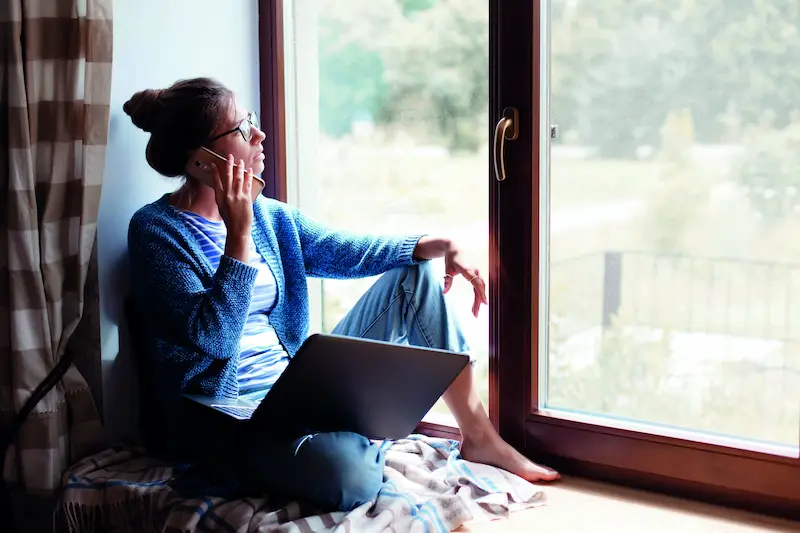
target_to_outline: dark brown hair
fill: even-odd
[[[168,88],[159,90],[149,89],[135,93],[124,105],[123,109],[130,117],[135,126],[151,134],[146,151],[146,158],[151,167],[164,176],[172,177],[184,175],[189,152],[199,147],[209,140],[218,128],[228,117],[230,110],[234,104],[232,91],[216,81],[208,78],[196,78],[178,81]]]

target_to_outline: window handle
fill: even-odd
[[[516,108],[509,107],[504,109],[503,115],[497,123],[495,129],[494,137],[493,156],[495,174],[497,181],[504,181],[506,177],[505,163],[504,158],[505,140],[515,140],[518,136],[518,130],[517,126],[518,120],[518,112]]]

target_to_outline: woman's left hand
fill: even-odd
[[[488,305],[485,280],[481,277],[478,269],[472,268],[465,263],[458,249],[450,240],[426,236],[421,238],[417,244],[414,253],[415,258],[425,260],[445,257],[445,270],[444,291],[445,295],[451,289],[454,276],[461,275],[472,285],[474,296],[472,311],[473,315],[477,318],[481,305]]]
[[[488,305],[488,299],[486,293],[486,283],[476,268],[472,268],[463,262],[461,255],[457,249],[452,249],[445,253],[445,270],[444,291],[445,295],[451,289],[454,277],[460,275],[472,285],[474,295],[474,299],[472,307],[472,312],[475,317],[478,317],[481,305]]]

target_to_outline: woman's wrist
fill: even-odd
[[[424,236],[418,242],[414,250],[413,256],[417,260],[427,260],[441,258],[453,251],[453,246],[452,241],[448,239]]]
[[[241,262],[247,263],[249,260],[249,245],[247,237],[240,237],[228,235],[226,239],[225,250],[225,255]]]

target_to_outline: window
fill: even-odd
[[[540,405],[549,410],[598,418],[611,425],[636,421],[650,431],[797,457],[800,431],[800,242],[789,235],[800,235],[800,105],[795,89],[800,71],[793,67],[795,50],[800,50],[800,10],[795,2],[731,2],[639,2],[623,10],[614,2],[552,0],[548,11],[550,52],[542,64],[549,73],[550,119],[557,127],[543,159],[543,176],[550,176],[542,200],[541,262],[547,279],[542,300]]]
[[[389,234],[424,233],[452,238],[482,273],[488,272],[488,77],[488,7],[484,0],[437,1],[387,0],[284,0],[286,94],[294,98],[287,110],[290,154],[287,164],[288,198],[310,215],[334,227],[361,232]],[[488,314],[485,307],[477,319],[470,314],[474,294],[469,284],[457,279],[447,297],[465,329],[477,364],[484,402],[488,402]],[[314,283],[318,330],[330,332],[376,279],[323,281]],[[434,413],[449,414],[442,401],[433,408]]]
[[[529,371],[529,383],[500,382],[516,389],[512,402],[527,401],[527,414],[510,423],[528,451],[571,471],[788,514],[796,513],[800,474],[800,375],[799,314],[800,249],[789,235],[800,235],[800,170],[797,147],[799,100],[784,88],[798,85],[792,58],[800,45],[800,10],[795,2],[604,2],[553,0],[535,3],[539,18],[537,103],[540,110],[533,203],[532,270],[521,277],[535,286],[529,317],[537,336],[515,347],[530,354],[530,362],[499,356],[506,373]]]
[[[793,516],[800,505],[800,160],[797,54],[800,50],[800,7],[792,0],[766,2],[702,0],[680,2],[560,0],[521,2],[465,0],[397,0],[363,1],[261,0],[262,114],[271,128],[267,142],[270,194],[297,204],[323,220],[351,229],[440,232],[455,237],[489,275],[490,309],[479,321],[465,317],[484,371],[491,417],[505,439],[535,459],[573,473]],[[329,330],[371,282],[312,285],[316,330]],[[504,115],[513,117],[513,131],[500,152],[494,142],[495,127]],[[455,292],[454,308],[468,314],[467,294]],[[495,179],[494,157],[506,168],[507,180]]]

